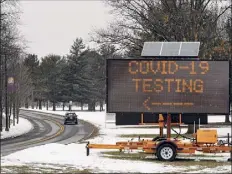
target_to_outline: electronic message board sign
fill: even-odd
[[[107,112],[116,112],[165,113],[197,113],[220,114],[229,114],[229,61],[210,61],[188,60],[168,60],[146,59],[107,59]]]

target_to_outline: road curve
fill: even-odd
[[[20,116],[29,120],[33,124],[34,128],[33,130],[27,133],[20,136],[14,138],[2,139],[1,142],[1,157],[17,151],[22,150],[27,148],[50,143],[55,143],[66,144],[78,142],[82,141],[83,139],[87,139],[96,129],[96,127],[89,123],[79,119],[79,125],[63,125],[63,117],[59,115],[39,112],[29,110],[25,110],[21,109],[20,112]]]

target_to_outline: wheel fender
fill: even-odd
[[[173,146],[174,148],[178,149],[177,145],[175,143],[171,141],[163,140],[165,141],[162,141],[157,145],[155,149],[158,149],[161,145],[165,144],[169,144]]]

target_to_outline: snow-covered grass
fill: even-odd
[[[216,122],[220,123],[221,122],[225,122],[225,116],[223,115],[212,115],[208,116],[208,123],[212,123]],[[232,119],[232,116],[231,115],[229,117],[231,123]]]
[[[60,171],[68,172],[67,168],[61,166],[66,166],[73,167],[79,171],[83,171],[84,170],[94,172],[104,172],[108,173],[115,172],[125,172],[135,173],[139,172],[144,173],[161,173],[172,172],[176,173],[200,171],[205,173],[218,171],[222,173],[231,173],[231,165],[227,162],[212,162],[208,163],[192,161],[185,161],[169,163],[165,163],[154,160],[139,160],[115,159],[107,157],[102,152],[110,152],[114,150],[90,149],[90,156],[86,156],[86,144],[76,143],[65,145],[54,143],[22,150],[1,158],[1,166],[7,170],[7,166],[20,166],[24,165],[31,166],[35,168],[39,168],[41,164],[45,163],[55,167],[61,167]],[[105,125],[105,112],[86,112],[75,112],[78,114],[79,118],[94,124],[100,129],[98,137],[88,140],[92,143],[100,143],[115,144],[116,141],[126,141],[129,139],[120,137],[123,134],[147,134],[148,132],[152,134],[158,134],[159,130],[158,128],[124,128],[112,125]],[[41,111],[63,115],[66,111],[54,111],[48,110],[44,109]],[[226,134],[229,129],[227,130],[219,131],[220,134]],[[182,128],[182,133],[186,132],[186,128]]]
[[[13,126],[13,122],[11,122],[11,125],[9,131],[5,131],[5,127],[3,127],[3,131],[1,133],[1,139],[12,138],[25,134],[32,130],[34,128],[30,121],[27,120],[27,119],[20,117],[19,118],[19,124],[15,123],[15,126]]]

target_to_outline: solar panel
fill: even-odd
[[[143,48],[141,55],[142,56],[160,56],[161,52],[162,44],[164,42],[145,42]]]
[[[200,42],[182,42],[182,48],[181,46],[180,56],[198,56],[199,52]]]
[[[181,44],[180,42],[164,42],[163,45],[161,53],[160,57],[161,56],[178,56],[179,54],[179,52]]]
[[[185,56],[197,57],[199,52],[200,42],[145,42],[144,45],[141,55],[143,57],[166,56],[174,57]]]

